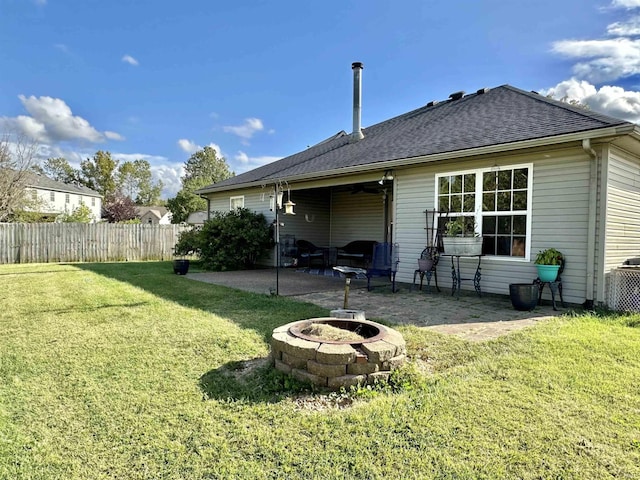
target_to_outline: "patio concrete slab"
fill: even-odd
[[[372,292],[367,292],[365,280],[352,280],[349,298],[349,309],[364,310],[367,319],[379,319],[401,325],[412,325],[455,336],[471,341],[480,341],[492,339],[526,327],[561,314],[564,309],[556,312],[549,306],[539,306],[530,312],[517,311],[512,307],[508,296],[486,294],[479,298],[474,292],[463,291],[459,299],[452,297],[449,290],[444,289],[438,294],[433,287],[431,293],[411,289],[409,285],[399,284],[400,291],[391,294],[390,285],[376,287]],[[296,298],[329,309],[342,308],[345,282],[342,278],[316,276],[281,268],[278,277],[279,294]],[[187,278],[269,295],[275,289],[276,277],[275,270],[252,270],[254,271],[189,273]]]

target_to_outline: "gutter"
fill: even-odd
[[[596,249],[597,191],[597,182],[599,158],[595,150],[592,148],[590,138],[582,139],[582,148],[590,157],[593,161],[590,164],[588,212],[587,243],[586,281],[585,302],[584,306],[588,309],[593,309],[594,305],[594,276]]]
[[[634,123],[622,125],[550,137],[473,148],[469,149],[445,152],[430,155],[384,161],[363,165],[359,165],[324,171],[283,177],[271,177],[245,183],[226,186],[215,188],[215,186],[198,190],[194,193],[203,194],[235,190],[261,186],[271,182],[277,178],[290,182],[312,180],[348,174],[353,174],[403,167],[452,159],[500,153],[508,151],[533,148],[572,142],[580,142],[586,139],[590,140],[631,134],[640,137],[640,131]]]

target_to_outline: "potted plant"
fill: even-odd
[[[445,255],[481,255],[483,241],[481,236],[476,232],[475,223],[471,217],[458,216],[448,221],[445,226],[445,231],[442,239]]]
[[[199,251],[199,230],[194,228],[194,229],[182,231],[178,237],[178,241],[174,247],[174,256],[179,258],[173,259],[173,270],[175,274],[182,275],[186,275],[188,272],[190,264],[190,259],[185,257],[193,255]]]
[[[523,311],[530,311],[534,309],[538,303],[539,299],[539,285],[535,283],[513,283],[509,285],[509,291],[511,303],[516,310]]]
[[[545,250],[539,251],[534,262],[537,268],[538,274],[538,278],[543,282],[552,282],[556,281],[559,271],[564,260],[563,254],[559,251],[553,248],[549,248]]]

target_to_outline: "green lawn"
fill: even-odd
[[[388,389],[337,395],[296,393],[297,386],[252,359],[266,357],[271,329],[293,320],[328,314],[324,309],[288,299],[252,294],[200,283],[173,274],[169,262],[71,265],[0,265],[0,479],[46,479],[357,478],[426,479],[640,478],[640,322],[638,316],[564,317],[491,342],[476,344],[410,327],[397,327],[406,337],[412,362],[401,377],[405,387],[394,393]]]

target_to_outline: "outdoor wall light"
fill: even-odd
[[[392,181],[394,178],[392,170],[386,170],[381,178],[378,183],[381,185],[382,185],[387,181]]]

